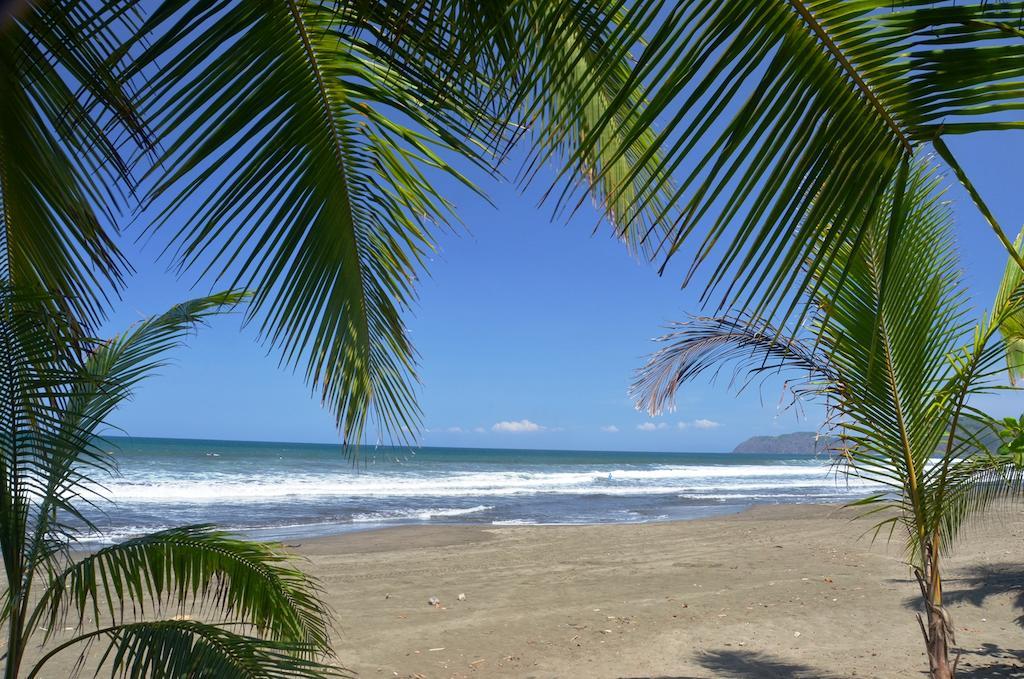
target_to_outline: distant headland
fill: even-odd
[[[813,455],[827,451],[830,441],[828,437],[819,437],[817,433],[812,431],[803,431],[771,436],[754,436],[742,442],[733,449],[732,453],[749,454],[765,453],[772,454]]]

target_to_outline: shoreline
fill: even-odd
[[[443,536],[456,541],[475,532],[488,534],[492,531],[529,529],[546,530],[604,527],[637,527],[655,525],[686,524],[742,515],[777,507],[802,507],[826,510],[843,509],[844,503],[755,503],[717,508],[722,510],[705,515],[682,518],[677,517],[642,521],[597,522],[581,523],[494,523],[449,521],[396,523],[392,524],[368,524],[364,527],[343,529],[329,534],[294,535],[297,544],[285,545],[303,555],[309,550],[316,552],[335,550],[341,540],[353,543],[346,546],[360,551],[367,545],[376,545],[389,550],[400,544],[416,544],[422,540],[431,543],[439,539],[444,542]],[[417,541],[417,532],[437,534]],[[369,536],[375,533],[385,533],[389,535],[375,538]]]
[[[552,522],[538,523],[518,522],[520,520],[483,522],[448,520],[405,520],[390,522],[341,523],[305,524],[290,526],[253,529],[242,529],[239,534],[253,539],[270,542],[288,542],[301,541],[305,543],[321,540],[333,540],[343,536],[398,529],[419,529],[461,527],[488,529],[517,528],[550,528],[604,526],[637,526],[667,523],[699,521],[743,513],[757,507],[768,506],[796,505],[802,503],[749,503],[712,506],[691,507],[695,515],[682,517],[678,516],[637,521]],[[312,525],[324,526],[322,531],[305,533],[299,531]],[[829,503],[803,504],[803,506],[840,507],[842,503]],[[278,538],[277,534],[286,528],[295,530]],[[266,533],[266,539],[259,536]]]
[[[742,513],[757,507],[790,505],[811,506],[842,506],[843,502],[829,503],[763,503],[754,503],[693,506],[688,508],[695,513],[691,516],[656,517],[646,520],[620,521],[566,522],[531,523],[518,520],[484,522],[480,521],[460,521],[456,519],[428,520],[405,519],[390,521],[342,522],[330,521],[250,528],[217,525],[219,528],[244,538],[263,542],[280,543],[288,545],[340,538],[349,535],[403,528],[424,528],[465,527],[489,528],[544,527],[573,527],[615,525],[632,525],[636,526],[663,523],[700,521],[721,516],[728,516]],[[135,537],[134,534],[114,539],[104,536],[81,540],[72,552],[91,552],[108,545]]]

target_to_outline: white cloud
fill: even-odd
[[[600,427],[601,432],[612,433],[616,433],[620,431],[618,427],[614,425],[608,425]]]
[[[720,423],[709,419],[700,418],[690,421],[679,421],[675,426],[680,430],[685,430],[691,427],[704,430],[716,428],[720,426]]]
[[[496,432],[511,433],[522,433],[542,431],[546,428],[527,419],[523,419],[518,421],[501,421],[496,423],[492,426],[492,430]]]
[[[449,427],[445,430],[449,433],[463,433],[463,431],[462,427],[456,426],[451,426],[453,427]]]
[[[657,430],[661,430],[667,428],[667,424],[663,422],[657,423],[650,422],[646,422],[641,424],[637,425],[637,430],[649,432]]]
[[[485,433],[485,431],[486,431],[484,427],[476,427],[472,430],[476,433]]]

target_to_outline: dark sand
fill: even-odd
[[[917,588],[903,559],[903,543],[863,535],[871,524],[833,506],[789,506],[758,507],[737,515],[695,521],[640,525],[529,527],[406,527],[308,541],[299,548],[325,585],[339,617],[338,655],[363,677],[814,677],[918,677],[927,666],[913,609]],[[979,525],[949,561],[947,593],[962,654],[960,677],[1024,676],[1024,630],[1017,619],[1024,613],[1024,522],[1009,511]],[[441,599],[441,609],[427,605],[431,595]]]
[[[307,541],[295,549],[309,560],[304,566],[321,578],[338,618],[337,651],[340,660],[363,677],[614,677],[680,679],[720,677],[844,679],[848,677],[901,678],[922,676],[927,666],[913,609],[917,589],[903,560],[902,542],[871,541],[869,520],[850,521],[850,513],[832,506],[761,506],[736,515],[693,521],[640,525],[525,527],[416,526],[357,533]],[[1024,518],[1008,511],[978,524],[949,561],[947,593],[962,654],[959,677],[1024,677],[1024,631],[1018,619],[1024,611]],[[438,597],[442,607],[428,606],[429,597]]]

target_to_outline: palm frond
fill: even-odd
[[[112,626],[84,634],[60,645],[42,657],[28,675],[28,679],[40,677],[46,663],[57,654],[77,645],[99,643],[106,644],[99,666],[109,666],[112,676],[134,679],[178,679],[182,677],[209,679],[315,679],[355,676],[342,669],[323,664],[304,653],[295,653],[296,644],[271,641],[234,632],[224,627],[190,620],[168,620]]]
[[[8,595],[2,614],[7,625],[29,636],[36,628],[25,624],[30,614],[29,594],[38,573],[65,558],[73,534],[67,519],[76,519],[86,527],[92,526],[81,509],[96,498],[92,485],[98,473],[110,473],[113,461],[97,446],[94,437],[109,411],[129,395],[140,378],[156,364],[157,353],[168,349],[201,320],[242,297],[230,292],[186,303],[106,345],[98,346],[89,354],[94,342],[82,336],[77,319],[59,312],[65,305],[48,293],[0,282],[0,462],[0,547],[7,578]],[[28,639],[11,636],[10,653],[20,655]]]
[[[70,320],[53,313],[51,296],[37,291],[14,288],[0,279],[0,548],[6,576],[7,594],[2,612],[4,621],[23,619],[28,606],[27,592],[31,585],[30,535],[39,498],[46,494],[46,478],[42,471],[61,423],[59,405],[80,366],[74,346]]]
[[[227,292],[189,301],[143,322],[108,342],[96,343],[80,336],[78,323],[57,313],[50,294],[25,290],[0,282],[0,545],[8,583],[0,617],[11,631],[6,658],[8,669],[17,670],[31,635],[41,627],[52,631],[72,617],[79,626],[90,618],[98,625],[101,619],[119,624],[82,637],[78,641],[105,637],[111,645],[116,672],[174,671],[177,662],[197,662],[183,676],[330,676],[314,658],[330,653],[328,637],[330,615],[320,600],[318,586],[270,545],[242,541],[204,525],[174,529],[128,541],[75,560],[67,551],[77,531],[91,526],[80,506],[90,503],[98,473],[113,472],[113,462],[95,438],[107,417],[186,335],[206,319],[245,300],[245,293]],[[253,638],[207,625],[187,630],[124,625],[127,619],[172,606],[221,621],[257,635]],[[33,603],[29,591],[42,579],[47,583],[40,601]],[[206,661],[219,670],[209,675],[195,669]],[[189,658],[159,658],[159,652],[187,653]]]
[[[419,413],[414,396],[415,359],[401,318],[415,298],[415,282],[434,243],[434,228],[454,224],[452,208],[436,182],[442,177],[473,186],[452,164],[453,158],[492,174],[515,141],[529,132],[536,150],[522,170],[525,181],[552,156],[564,156],[586,139],[591,151],[575,163],[584,184],[631,248],[641,249],[656,223],[633,218],[647,172],[630,169],[656,140],[650,130],[627,142],[611,127],[595,131],[608,102],[623,91],[629,72],[629,45],[618,39],[618,22],[624,19],[621,2],[578,0],[467,3],[460,0],[352,3],[336,0],[294,0],[248,3],[226,0],[202,4],[165,0],[140,32],[151,44],[138,43],[124,50],[127,72],[144,80],[142,111],[166,146],[150,177],[148,199],[159,206],[153,229],[163,229],[180,266],[255,291],[250,317],[290,367],[305,364],[306,380],[334,413],[347,440],[358,444],[370,420],[381,434],[404,440],[417,426]],[[627,95],[634,108],[615,117],[624,126],[638,116],[643,101]],[[660,206],[662,191],[644,193],[643,200]],[[611,160],[606,150],[624,148],[626,152]]]
[[[166,145],[151,181],[150,200],[162,202],[154,228],[169,228],[179,264],[255,291],[249,314],[289,367],[304,361],[307,382],[334,413],[349,443],[359,443],[369,418],[375,418],[378,430],[402,438],[415,429],[420,415],[413,396],[414,356],[401,315],[411,305],[424,256],[434,248],[432,226],[451,224],[451,205],[432,183],[445,176],[469,187],[473,184],[444,158],[455,154],[485,168],[485,148],[468,124],[479,112],[456,98],[442,98],[443,84],[412,64],[390,58],[398,44],[386,23],[402,18],[389,4],[301,0],[243,3],[226,0],[202,4],[165,0],[148,21],[143,32],[153,41],[132,59],[134,72],[150,76],[143,92],[143,112]]]
[[[284,555],[273,545],[236,539],[210,526],[201,525],[176,528],[145,535],[100,550],[72,563],[63,572],[51,574],[49,585],[40,602],[38,622],[50,629],[63,627],[71,613],[79,626],[86,619],[120,622],[147,614],[147,605],[155,611],[174,609],[246,625],[273,641],[301,644],[318,653],[330,652],[328,637],[330,615],[318,598],[318,583],[289,564],[295,560]]]
[[[673,178],[671,198],[653,209],[649,222],[670,224],[670,236],[657,253],[663,266],[689,243],[695,253],[687,282],[703,262],[715,263],[704,294],[707,301],[717,289],[720,307],[738,307],[761,319],[790,311],[826,270],[842,269],[838,248],[851,242],[865,218],[865,205],[881,212],[880,192],[896,180],[903,166],[937,135],[981,129],[1011,129],[1021,124],[992,119],[995,113],[1024,109],[1024,87],[1017,76],[1023,44],[994,27],[1022,8],[1021,3],[941,3],[873,1],[850,3],[821,0],[744,0],[719,4],[684,0],[667,10],[662,2],[637,2],[625,9],[620,28],[622,42],[639,47],[636,66],[590,136],[580,146],[562,173],[567,179],[603,135],[621,122],[638,88],[647,106],[618,131],[619,149],[603,153],[611,163],[630,154],[629,144],[662,122],[656,141],[621,182],[626,187],[643,172],[650,179],[641,196]]]
[[[933,486],[927,500],[931,505],[930,513],[938,517],[940,546],[946,552],[950,551],[963,529],[985,511],[1001,502],[1024,500],[1024,469],[1014,456],[990,451],[980,451],[972,455],[958,458],[950,467],[942,484]]]
[[[949,424],[934,412],[931,397],[951,375],[948,353],[957,346],[968,326],[951,230],[952,217],[937,188],[937,179],[927,168],[915,167],[906,177],[904,187],[894,181],[881,204],[883,212],[866,223],[862,242],[855,252],[851,244],[840,246],[840,252],[850,253],[845,272],[831,272],[823,278],[816,302],[828,319],[820,327],[820,339],[849,393],[842,399],[842,418],[866,429],[854,449],[887,454],[913,486],[933,451],[937,450]]]
[[[509,3],[518,47],[498,68],[515,75],[510,84],[498,72],[494,85],[504,89],[512,120],[522,120],[532,146],[520,177],[528,183],[548,162],[571,158],[574,165],[566,191],[579,188],[595,202],[600,213],[629,250],[649,256],[655,252],[665,235],[660,223],[647,220],[670,198],[671,181],[656,182],[648,170],[660,161],[654,128],[647,128],[628,140],[623,132],[632,128],[646,104],[637,87],[628,88],[634,45],[627,39],[637,27],[627,24],[628,18],[623,0],[546,0]],[[624,101],[607,125],[601,122],[615,97],[622,96]],[[572,155],[583,145],[587,152]]]
[[[712,318],[696,317],[689,321],[672,324],[668,333],[655,339],[666,345],[653,354],[637,373],[630,391],[638,410],[644,410],[653,416],[673,407],[677,392],[686,383],[713,369],[717,372],[724,365],[735,364],[735,376],[745,373],[743,384],[759,375],[773,375],[791,371],[798,374],[794,381],[787,381],[787,386],[797,395],[808,393],[818,394],[834,381],[827,357],[818,351],[811,342],[793,338],[770,327],[766,329],[741,316]]]
[[[49,292],[52,302],[63,304],[79,322],[96,322],[104,314],[109,295],[118,290],[129,267],[115,243],[116,219],[132,180],[122,149],[126,142],[145,143],[145,132],[110,57],[126,22],[112,17],[107,4],[76,0],[53,2],[17,2],[18,11],[0,21],[0,91],[4,101],[0,117],[0,273],[0,277],[17,285]]]
[[[1005,342],[1006,364],[1011,383],[1015,384],[1017,378],[1024,375],[1024,309],[1016,308],[1006,315],[999,324],[999,329]],[[1019,292],[1024,284],[1024,270],[1011,258],[1007,263],[996,297],[995,309],[1006,307],[1014,296],[1019,296]],[[1014,247],[1021,253],[1024,242],[1024,229],[1014,241]]]
[[[180,303],[163,313],[141,321],[129,330],[106,341],[90,343],[85,356],[77,359],[58,398],[52,401],[54,425],[46,430],[46,453],[35,460],[32,472],[40,484],[36,500],[38,520],[29,552],[31,560],[40,559],[53,551],[52,547],[67,543],[68,530],[55,518],[62,514],[75,519],[88,528],[91,524],[82,512],[82,507],[98,498],[95,488],[100,479],[114,473],[113,460],[102,446],[98,434],[111,412],[131,397],[139,382],[160,368],[167,353],[182,344],[186,336],[213,315],[225,313],[247,298],[247,292],[222,292]]]
[[[681,328],[665,338],[670,342],[641,372],[636,386],[646,405],[657,410],[670,400],[680,385],[726,361],[750,376],[782,367],[796,367],[811,376],[803,385],[803,394],[824,397],[831,425],[843,433],[834,459],[841,472],[883,485],[887,490],[857,503],[871,514],[896,510],[882,520],[887,526],[906,525],[910,554],[923,552],[919,531],[935,536],[944,524],[950,531],[981,502],[962,502],[958,489],[978,474],[968,470],[987,454],[975,430],[969,429],[969,397],[997,387],[995,382],[1004,349],[991,341],[1004,318],[1019,308],[1019,293],[1015,293],[970,333],[951,228],[952,218],[932,166],[907,164],[872,205],[861,206],[858,231],[837,244],[821,245],[836,252],[843,267],[813,271],[811,340],[787,339],[794,335],[747,316],[713,319]],[[937,465],[932,457],[938,452],[943,454]]]

